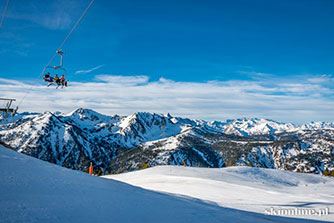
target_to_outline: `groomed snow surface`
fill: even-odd
[[[127,222],[170,222],[174,223],[197,222],[205,223],[216,222],[254,222],[258,223],[271,222],[316,222],[325,221],[330,222],[334,220],[333,213],[327,216],[315,217],[304,216],[304,219],[264,215],[264,209],[272,207],[285,208],[303,207],[308,208],[323,208],[328,207],[333,212],[334,194],[334,179],[308,174],[298,174],[274,170],[240,167],[213,169],[169,166],[150,168],[145,170],[129,173],[109,176],[104,178],[92,176],[78,171],[69,170],[10,150],[0,146],[0,222],[114,222],[118,223]]]

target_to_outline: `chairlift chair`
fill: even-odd
[[[44,71],[43,76],[44,81],[51,83],[47,86],[49,86],[54,83],[53,79],[54,75],[58,74],[58,77],[63,76],[61,75],[67,76],[67,72],[65,68],[63,68],[63,54],[65,53],[60,50],[59,50],[56,52],[59,56],[60,54],[60,65],[58,66],[47,66]],[[53,75],[52,78],[46,77],[46,74],[50,74]],[[57,89],[59,87],[59,83],[58,85]]]

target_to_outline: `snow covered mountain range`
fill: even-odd
[[[0,143],[15,150],[56,164],[74,169],[86,170],[92,161],[96,170],[122,172],[141,168],[144,161],[150,166],[169,164],[174,165],[181,165],[185,162],[188,166],[219,167],[230,165],[246,165],[250,163],[254,166],[312,173],[322,173],[326,168],[330,170],[334,169],[334,123],[324,122],[314,122],[302,125],[282,123],[264,119],[244,119],[229,120],[221,122],[217,121],[208,122],[200,120],[194,120],[151,113],[139,112],[129,116],[108,116],[100,114],[92,110],[80,108],[68,114],[46,112],[42,113],[23,113],[8,119],[0,119]]]

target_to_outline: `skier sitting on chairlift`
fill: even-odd
[[[49,72],[47,73],[46,73],[43,79],[45,80],[43,81],[49,82],[53,82],[53,77],[51,77]]]
[[[61,84],[61,80],[58,76],[58,74],[56,74],[54,78],[54,82],[55,81],[57,85],[56,89],[58,89],[58,88]]]
[[[67,82],[63,74],[60,79],[60,82],[62,86],[62,88],[67,87]]]
[[[55,73],[54,81],[59,85],[60,84],[60,80],[57,73],[56,75]]]

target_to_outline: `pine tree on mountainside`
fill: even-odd
[[[323,173],[324,176],[329,176],[330,174],[330,170],[329,172],[328,167],[326,167]]]
[[[97,176],[102,176],[104,172],[104,171],[103,167],[102,169],[94,169],[94,170],[93,174]]]
[[[145,169],[149,167],[148,163],[146,162],[145,161],[142,165],[142,169]]]
[[[334,169],[330,171],[330,176],[333,177],[334,177]]]
[[[302,173],[304,172],[300,169],[297,169],[296,172],[298,173]]]

